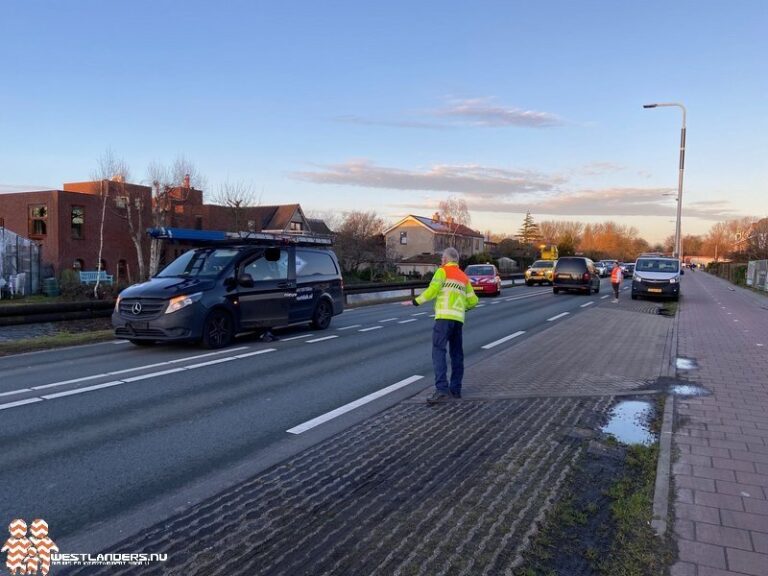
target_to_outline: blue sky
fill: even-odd
[[[182,153],[207,177],[210,196],[224,180],[252,183],[264,204],[299,202],[308,211],[374,210],[392,222],[409,213],[431,215],[440,200],[452,195],[466,199],[475,229],[514,234],[528,208],[537,220],[615,221],[636,226],[647,240],[656,241],[674,233],[675,201],[661,194],[676,191],[681,114],[677,108],[642,109],[649,102],[683,102],[688,110],[683,233],[703,233],[717,220],[744,215],[768,216],[768,114],[768,3],[762,0],[712,1],[508,1],[490,2],[342,1],[265,2],[0,0],[0,190],[25,186],[60,187],[62,182],[88,179],[106,148],[127,161],[136,182],[144,179],[150,161],[170,163]]]

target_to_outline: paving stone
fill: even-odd
[[[725,550],[723,546],[713,545],[701,542],[690,541],[681,539],[678,542],[679,558],[684,561],[694,562],[698,565],[702,565],[725,569],[726,565]]]
[[[736,496],[718,493],[702,492],[695,492],[695,504],[699,504],[716,508],[741,511],[744,511],[744,505],[740,496]]]
[[[731,548],[728,547],[726,551],[729,569],[743,574],[747,574],[757,576],[764,576],[768,575],[768,555],[750,552]]]
[[[752,545],[749,531],[703,523],[695,523],[695,540],[702,542],[746,550],[751,551]]]

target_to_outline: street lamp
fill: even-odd
[[[686,133],[686,109],[684,105],[679,103],[654,103],[643,105],[643,108],[649,109],[659,107],[679,107],[682,111],[682,122],[680,148],[679,175],[677,202],[677,209],[675,238],[675,257],[682,258],[681,218],[682,200],[684,165]]]

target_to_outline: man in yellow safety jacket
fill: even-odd
[[[459,254],[455,248],[449,247],[442,252],[442,266],[436,271],[430,284],[424,292],[412,300],[413,305],[418,306],[435,298],[435,323],[433,329],[433,339],[432,356],[435,373],[435,382],[436,392],[427,400],[430,404],[461,397],[461,389],[464,370],[463,341],[462,331],[465,318],[465,311],[474,307],[479,302],[468,277],[458,266]],[[447,376],[446,348],[450,349],[451,375],[449,384]]]

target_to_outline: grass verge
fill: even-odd
[[[61,332],[51,335],[5,342],[0,342],[0,356],[4,356],[28,352],[100,342],[111,340],[115,337],[113,331],[110,329],[87,332],[79,332],[75,333],[65,332]]]

